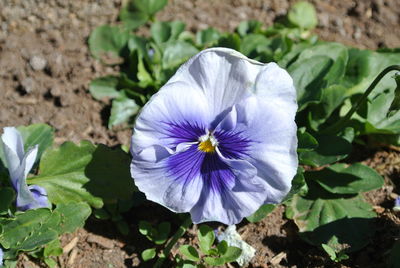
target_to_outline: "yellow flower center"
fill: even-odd
[[[210,140],[210,139],[205,140],[207,141],[203,141],[199,143],[198,148],[200,150],[207,153],[214,153],[215,151],[215,145],[214,147]]]
[[[208,153],[213,153],[216,151],[216,147],[218,144],[218,142],[214,136],[210,132],[206,132],[208,133],[204,135],[199,138],[199,142],[198,147],[199,150]]]

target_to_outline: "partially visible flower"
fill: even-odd
[[[292,79],[287,72],[274,63],[264,64],[249,59],[232,49],[220,48],[203,50],[178,69],[176,73],[143,108],[136,121],[132,138],[131,149],[132,156],[131,173],[139,189],[145,193],[147,198],[161,204],[175,212],[190,212],[193,222],[217,221],[227,224],[235,224],[253,213],[263,204],[280,202],[288,193],[298,165],[296,127],[294,120],[297,108],[296,93]]]
[[[0,266],[4,265],[3,264],[3,251],[1,247],[0,248]]]
[[[396,211],[400,211],[400,196],[396,198],[394,202],[394,205],[393,210]]]
[[[35,162],[38,150],[38,145],[36,145],[25,153],[24,148],[23,140],[21,135],[17,129],[13,127],[5,127],[3,135],[1,136],[3,143],[3,147],[12,185],[17,194],[16,205],[18,210],[24,211],[26,210],[50,206],[45,188],[35,185],[28,186],[26,182],[27,175],[32,168]]]

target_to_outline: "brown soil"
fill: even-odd
[[[66,140],[78,141],[84,139],[109,145],[129,144],[130,130],[109,131],[106,126],[109,110],[108,104],[95,101],[88,92],[88,85],[92,78],[115,72],[114,68],[106,67],[90,57],[87,46],[87,38],[93,29],[102,24],[115,22],[121,0],[90,0],[78,1],[56,0],[1,0],[0,5],[0,83],[2,96],[1,100],[0,128],[12,125],[24,125],[41,122],[48,123],[56,129],[56,142],[60,143]],[[391,212],[392,201],[399,186],[399,168],[400,154],[395,150],[382,149],[377,152],[363,152],[362,160],[374,167],[386,178],[385,187],[366,195],[380,216],[377,221],[379,229],[370,246],[360,252],[352,254],[350,260],[341,265],[332,263],[322,251],[305,243],[298,237],[293,223],[285,219],[281,206],[260,223],[240,225],[239,231],[247,242],[257,249],[257,254],[252,263],[251,267],[384,267],[384,261],[395,237],[399,237],[399,217]],[[400,0],[330,1],[315,0],[320,23],[316,31],[324,40],[335,41],[361,48],[400,47]],[[160,214],[162,219],[171,219],[177,228],[178,221],[175,216],[158,206],[148,204],[150,210],[146,213],[133,211],[126,215],[133,233],[129,237],[120,236],[112,223],[89,220],[85,228],[64,236],[62,240],[64,246],[76,237],[78,241],[71,251],[57,259],[62,267],[116,267],[145,266],[138,257],[140,251],[152,245],[137,233],[137,223],[142,217],[157,222]],[[233,30],[241,20],[257,19],[268,25],[284,14],[294,1],[280,0],[263,1],[259,0],[173,0],[157,18],[163,20],[179,19],[187,23],[188,29],[194,31],[211,26],[221,30]],[[38,266],[23,254],[18,267],[31,267]],[[188,242],[194,239],[194,226],[185,238]]]

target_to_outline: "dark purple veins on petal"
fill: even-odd
[[[220,131],[216,131],[214,134],[219,144],[218,148],[224,157],[231,159],[242,159],[243,157],[248,155],[248,149],[250,145],[251,141],[249,139],[242,137],[241,133],[230,131],[226,131],[222,130]]]
[[[167,159],[166,166],[168,171],[168,175],[174,178],[181,183],[186,184],[192,180],[200,176],[203,180],[204,186],[217,193],[221,193],[230,185],[234,182],[235,177],[233,172],[229,166],[224,162],[216,152],[208,153],[201,151],[198,147],[197,143],[191,145],[185,150],[172,155]],[[247,151],[251,141],[242,137],[241,133],[220,130],[213,134],[218,142],[218,148],[223,156],[230,159],[240,159],[248,155]],[[174,141],[171,145],[176,146],[180,143],[185,142],[198,142],[201,136],[208,132],[205,128],[193,123],[184,122],[179,124],[173,123],[169,123],[169,132],[168,137]]]
[[[206,132],[205,127],[195,122],[194,123],[190,123],[186,121],[185,122],[175,123],[176,122],[162,123],[167,125],[167,137],[172,139],[174,141],[170,144],[174,146],[175,146],[181,143],[186,142],[194,142],[198,141],[199,137],[205,134]]]

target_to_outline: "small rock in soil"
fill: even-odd
[[[30,93],[34,91],[36,87],[36,85],[34,79],[33,79],[29,77],[26,78],[21,81],[21,84],[22,88],[26,93]]]
[[[47,61],[43,58],[39,56],[35,56],[31,57],[29,62],[32,68],[33,69],[37,71],[41,71],[46,67],[47,63]]]

